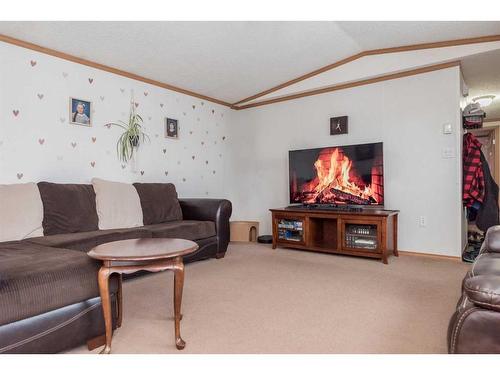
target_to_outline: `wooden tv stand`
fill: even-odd
[[[276,246],[305,250],[337,254],[351,255],[381,259],[384,264],[388,264],[388,256],[390,252],[398,257],[397,240],[397,225],[399,211],[368,208],[361,211],[349,211],[302,208],[299,206],[276,209],[272,209],[273,250]]]

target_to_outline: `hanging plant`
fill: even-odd
[[[122,128],[124,131],[118,139],[117,144],[117,154],[120,161],[127,163],[132,159],[134,155],[138,150],[141,144],[150,139],[148,135],[142,131],[142,125],[143,120],[141,116],[136,113],[134,102],[132,99],[131,103],[128,123],[122,121],[114,122],[107,124]]]

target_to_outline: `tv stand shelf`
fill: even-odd
[[[313,208],[291,207],[271,209],[272,215],[273,237],[273,250],[278,246],[282,247],[336,254],[353,255],[380,259],[387,265],[388,257],[391,252],[398,257],[397,242],[397,223],[399,211],[368,208],[354,211]]]

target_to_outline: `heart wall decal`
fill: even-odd
[[[74,148],[76,148],[77,144],[76,142],[71,142],[71,146]]]
[[[17,173],[17,179],[19,180],[23,178],[23,173]]]
[[[63,72],[62,74],[64,78],[67,78],[68,77],[68,73],[67,72]]]
[[[37,61],[33,60],[30,61],[31,67],[35,67],[37,63]]]
[[[15,117],[17,117],[19,115],[20,111],[18,110],[14,110],[12,111]]]
[[[44,94],[39,94],[41,93],[37,94],[37,96],[41,101],[44,97]]]
[[[44,144],[45,140],[44,138],[39,138],[38,141],[39,144],[42,145]]]
[[[91,161],[93,162],[90,162],[90,165],[93,167],[95,167],[96,162],[95,161]]]
[[[97,138],[95,137],[93,137],[91,138],[93,143],[95,143]]]
[[[88,81],[91,85],[93,83],[94,79],[92,78],[88,78]]]

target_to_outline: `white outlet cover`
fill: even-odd
[[[420,216],[418,222],[419,220],[419,226],[422,227],[426,227],[427,221],[425,216]]]

